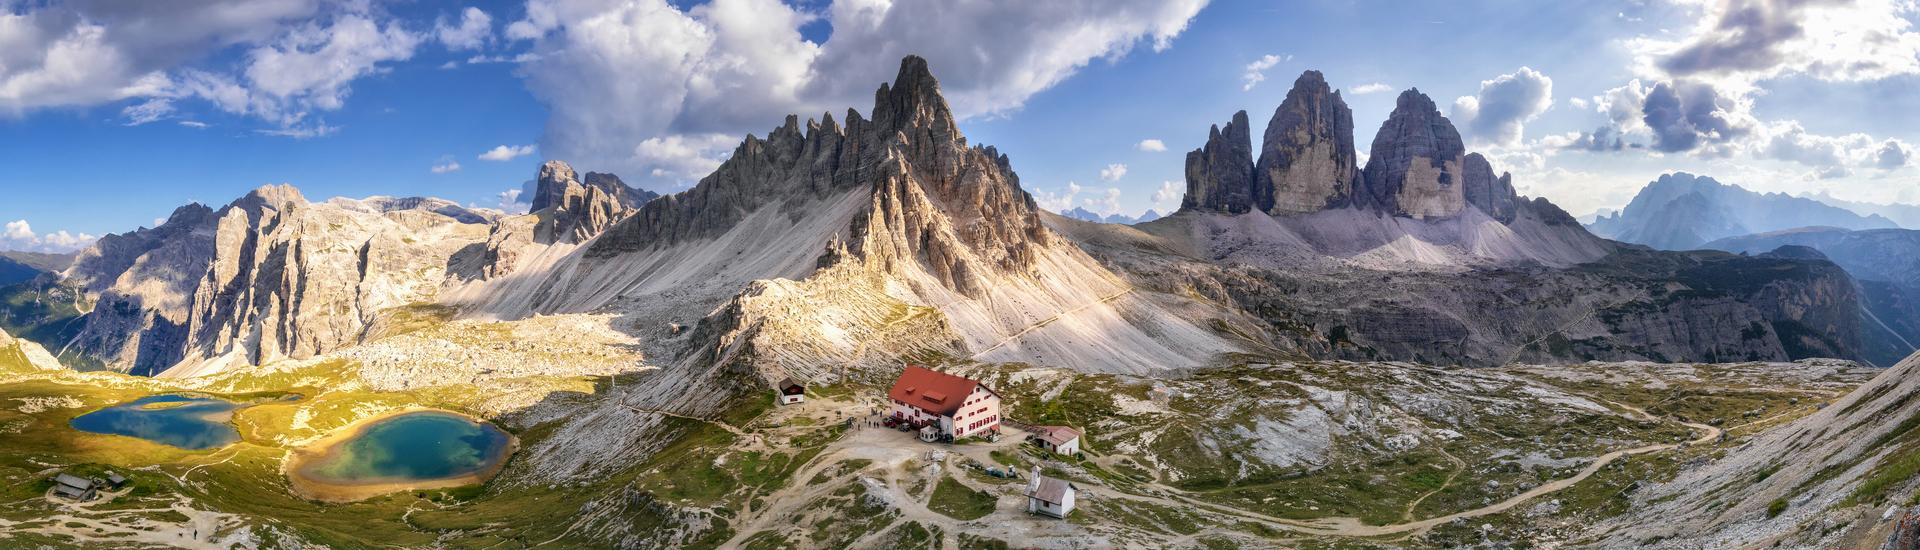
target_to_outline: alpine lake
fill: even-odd
[[[297,494],[317,500],[340,502],[358,500],[399,490],[445,488],[482,483],[500,470],[517,445],[514,438],[494,425],[445,411],[420,410],[369,419],[295,452],[286,465],[286,472]]]

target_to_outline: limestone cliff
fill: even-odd
[[[106,237],[80,255],[65,277],[99,302],[76,337],[62,347],[82,362],[147,376],[177,367],[218,369],[231,364],[255,364],[282,357],[305,358],[358,342],[370,322],[384,309],[433,299],[459,251],[477,245],[487,235],[485,223],[465,223],[433,201],[336,201],[312,204],[291,186],[267,185],[216,211],[197,205],[181,208],[161,227]]]
[[[1352,113],[1338,92],[1331,89],[1319,71],[1306,71],[1297,79],[1280,107],[1276,109],[1265,131],[1261,153],[1255,171],[1252,194],[1260,209],[1275,214],[1313,212],[1349,204],[1358,174],[1353,134]]]
[[[1459,133],[1439,111],[1430,98],[1413,88],[1400,94],[1393,110],[1374,139],[1365,172],[1364,187],[1356,195],[1360,204],[1389,214],[1424,219],[1456,216],[1466,205],[1464,177],[1465,149]]]
[[[1187,191],[1181,209],[1221,212],[1234,214],[1247,212],[1256,208],[1253,185],[1254,179],[1248,117],[1244,110],[1235,113],[1224,129],[1215,126],[1210,129],[1208,139],[1202,148],[1188,153],[1186,160]]]

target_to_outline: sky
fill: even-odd
[[[1685,0],[1412,2],[1349,0],[986,0],[523,0],[465,3],[430,0],[176,0],[167,2],[0,0],[0,249],[69,251],[103,235],[154,225],[182,203],[224,204],[263,184],[292,183],[310,198],[425,195],[514,212],[527,208],[517,193],[544,160],[563,160],[664,194],[684,190],[714,168],[749,133],[763,136],[791,112],[807,118],[870,111],[874,88],[891,79],[903,55],[925,56],[970,140],[1007,153],[1024,186],[1047,208],[1127,214],[1177,209],[1184,183],[1184,156],[1237,110],[1248,110],[1257,137],[1301,70],[1320,69],[1353,109],[1362,157],[1401,89],[1423,91],[1523,194],[1546,197],[1577,215],[1623,206],[1648,180],[1680,169],[1765,192],[1817,193],[1859,201],[1920,203],[1920,0]]]

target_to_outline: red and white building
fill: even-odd
[[[917,425],[935,427],[939,436],[955,440],[966,437],[999,432],[1001,398],[992,390],[974,380],[909,364],[889,391],[892,406],[888,414],[892,418]]]

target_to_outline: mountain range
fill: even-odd
[[[966,139],[925,59],[907,56],[866,112],[787,117],[763,136],[747,135],[719,167],[688,190],[662,197],[553,159],[537,168],[529,214],[511,215],[430,198],[309,199],[292,186],[266,185],[221,206],[181,205],[159,226],[106,236],[59,268],[1,288],[0,373],[47,382],[91,401],[132,386],[274,397],[265,423],[248,425],[243,459],[209,463],[204,501],[280,496],[281,450],[378,414],[427,404],[481,414],[513,427],[521,446],[495,480],[474,493],[405,492],[363,506],[391,506],[409,536],[472,542],[496,536],[501,516],[558,527],[554,539],[589,547],[780,546],[782,532],[812,531],[821,547],[890,546],[877,536],[906,512],[931,523],[938,500],[967,498],[1000,479],[943,454],[890,455],[885,433],[847,421],[872,408],[858,393],[888,385],[905,361],[958,368],[995,386],[1024,419],[1098,427],[1091,457],[1047,457],[1047,467],[1101,488],[1072,523],[1009,535],[1000,522],[974,522],[957,536],[1039,537],[1065,545],[1163,546],[1193,539],[1186,514],[1237,514],[1259,538],[1273,528],[1319,536],[1414,537],[1438,546],[1468,545],[1523,527],[1623,547],[1737,535],[1756,527],[1830,540],[1791,521],[1840,521],[1801,502],[1759,517],[1790,480],[1832,497],[1870,485],[1871,470],[1905,464],[1874,453],[1905,448],[1918,385],[1830,359],[1882,357],[1888,334],[1907,335],[1920,316],[1876,298],[1912,284],[1907,266],[1845,243],[1908,239],[1907,233],[1802,232],[1681,251],[1608,240],[1544,198],[1525,198],[1419,89],[1402,92],[1359,163],[1352,110],[1317,70],[1301,73],[1255,142],[1247,111],[1194,136],[1180,209],[1162,218],[1119,223],[1045,211],[1023,187],[1008,154]],[[1783,223],[1837,220],[1876,228],[1890,223],[1674,173],[1595,227],[1637,239],[1672,230],[1668,245]],[[771,383],[791,377],[845,410],[769,413]],[[1508,514],[1503,503],[1587,479],[1600,488],[1541,503]],[[1622,529],[1582,538],[1587,520],[1608,518],[1666,530]],[[353,537],[356,526],[268,532],[274,537]],[[843,462],[813,462],[839,437],[859,438]],[[247,510],[264,516],[313,504],[274,502]],[[1795,462],[1796,448],[1851,454]],[[878,517],[873,536],[833,533]],[[927,474],[933,482],[894,493],[897,480]],[[1653,508],[1687,521],[1685,531],[1660,525]],[[1745,429],[1754,444],[1722,443],[1718,435]],[[1238,499],[1230,506],[1164,497]]]
[[[640,321],[655,354],[692,360],[722,340],[782,351],[762,370],[817,377],[820,363],[872,362],[907,350],[1126,373],[1197,367],[1242,353],[1474,365],[1595,360],[1739,360],[1855,355],[1858,301],[1845,275],[1822,260],[1632,250],[1595,236],[1550,202],[1517,196],[1509,174],[1496,175],[1484,155],[1466,152],[1458,132],[1426,95],[1408,89],[1376,135],[1365,167],[1355,161],[1351,110],[1316,70],[1302,74],[1268,122],[1256,157],[1247,113],[1237,113],[1187,157],[1187,192],[1176,214],[1136,225],[1088,224],[1040,210],[998,150],[966,143],[923,61],[909,57],[893,84],[880,87],[870,119],[854,111],[803,122],[792,116],[764,138],[749,136],[721,167],[687,192],[655,198],[602,173],[580,176],[562,162],[541,167],[531,215],[504,218],[435,199],[307,200],[291,187],[265,187],[218,209],[189,204],[158,227],[108,237],[79,255],[61,279],[96,304],[68,340],[48,344],[74,363],[148,375],[182,376],[324,354],[378,335],[384,311],[424,301],[456,307],[464,317],[515,319],[537,314],[620,311]],[[927,311],[904,326],[884,311]],[[823,303],[829,293],[863,298]]]
[[[1695,249],[1714,239],[1812,226],[1824,226],[1851,229],[1874,229],[1899,227],[1894,221],[1875,213],[1860,214],[1848,209],[1810,198],[1790,196],[1782,193],[1757,193],[1735,185],[1723,184],[1709,177],[1679,172],[1664,175],[1646,186],[1620,211],[1587,224],[1594,233],[1611,239],[1669,250]]]
[[[1076,207],[1072,209],[1060,212],[1059,214],[1066,217],[1079,220],[1100,223],[1131,225],[1155,220],[1164,216],[1151,208],[1137,216],[1129,216],[1119,213],[1103,216],[1080,207]]]

